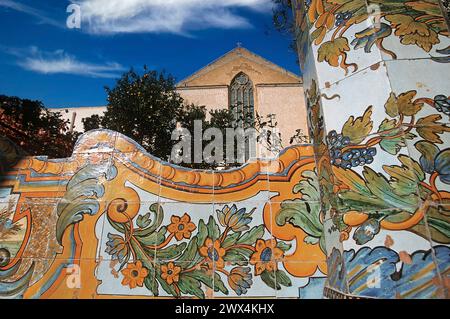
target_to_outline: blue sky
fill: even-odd
[[[113,86],[117,77],[131,67],[140,71],[145,63],[150,69],[165,70],[180,80],[232,49],[240,42],[248,49],[297,74],[299,70],[294,54],[289,48],[290,39],[274,30],[271,24],[272,5],[270,0],[84,0],[75,1],[54,0],[0,0],[0,94],[42,100],[47,107],[68,107],[106,105],[104,86]],[[65,21],[72,14],[65,11],[70,4],[77,4],[81,14],[81,28],[69,29]]]

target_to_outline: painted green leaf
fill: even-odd
[[[442,144],[443,142],[438,134],[442,134],[446,132],[450,132],[450,127],[446,126],[448,124],[437,122],[442,119],[441,115],[437,114],[433,114],[426,117],[419,119],[416,124],[416,131],[424,140],[435,143]]]
[[[177,283],[179,288],[182,293],[190,295],[193,295],[201,299],[204,299],[205,297],[203,290],[201,288],[201,283],[198,277],[198,272],[195,274],[192,272],[184,274],[180,275],[178,283]],[[212,278],[211,276],[211,280],[212,282]]]
[[[153,222],[148,228],[136,230],[135,234],[142,237],[145,237],[155,232],[161,225],[163,221],[164,216],[164,212],[162,206],[157,203],[153,203],[149,208],[150,212],[154,214],[154,218]]]
[[[432,206],[428,209],[427,214],[427,220],[429,227],[433,237],[433,232],[438,232],[444,236],[444,238],[440,237],[441,238],[432,239],[438,242],[447,244],[450,243],[450,199],[443,199],[441,203],[437,206]]]
[[[234,233],[230,235],[227,235],[223,242],[221,246],[223,248],[227,248],[235,244],[239,237],[240,237],[241,233],[239,231],[238,233]]]
[[[450,218],[447,217],[446,220],[430,217],[431,218],[427,218],[427,222],[431,231],[434,229],[440,233],[444,235],[447,240],[443,243],[449,243],[450,241]]]
[[[348,11],[354,12],[361,9],[363,6],[365,9],[366,4],[364,0],[354,0],[350,1],[346,0],[348,1],[344,1],[342,5],[335,11],[338,12],[350,12]],[[333,0],[333,2],[337,2],[339,1]]]
[[[154,280],[153,276],[152,278],[146,277],[144,280],[144,284],[147,289],[154,295],[152,296],[159,296],[158,285],[156,280]]]
[[[144,215],[139,215],[137,218],[136,223],[139,228],[145,228],[151,224],[150,213],[148,213]]]
[[[87,165],[76,173],[67,184],[64,199],[59,202],[56,208],[58,217],[56,225],[56,237],[59,244],[62,244],[62,239],[65,231],[69,226],[77,223],[83,220],[85,213],[92,216],[97,213],[100,206],[97,198],[101,198],[105,192],[103,185],[98,183],[99,175],[105,176],[105,174],[99,174],[99,165]]]
[[[274,272],[263,271],[260,276],[263,282],[268,286],[273,289],[277,289],[278,287],[278,290],[282,288],[281,287],[276,285],[276,278]]]
[[[278,241],[277,246],[277,248],[281,249],[284,252],[288,251],[292,246],[292,245],[282,241]]]
[[[387,179],[381,174],[377,173],[369,167],[364,167],[363,175],[366,181],[367,186],[373,195],[382,200],[392,207],[396,207],[402,209],[411,209],[411,207],[417,207],[418,203],[418,198],[417,194],[413,194],[406,196],[401,196],[395,193],[393,187],[389,183]]]
[[[403,135],[398,137],[393,138],[391,137],[386,137],[381,140],[379,144],[382,149],[392,155],[396,155],[401,149],[401,148],[406,147],[406,140],[411,140],[415,138],[415,135],[411,133],[407,133]]]
[[[431,234],[431,239],[435,242],[445,244],[450,244],[450,237],[447,236],[436,230],[436,228],[430,226],[426,227],[423,222],[422,222],[407,230],[415,234],[424,238],[424,239],[428,239]]]
[[[162,243],[165,239],[165,235],[168,229],[164,226],[163,228],[162,226],[158,232],[154,232],[150,234],[145,236],[137,235],[135,237],[142,245],[147,246],[156,246]]]
[[[187,273],[186,274],[186,275],[194,278],[203,283],[210,288],[213,288],[214,282],[213,284],[213,279],[212,274],[211,274],[204,270],[195,270]]]
[[[419,160],[423,170],[428,173],[432,173],[435,169],[434,164],[434,160],[436,156],[439,152],[439,148],[437,146],[430,142],[426,141],[420,141],[414,144],[416,148],[422,155]]]
[[[355,192],[359,194],[368,195],[370,196],[371,194],[368,188],[366,187],[365,182],[360,176],[359,174],[351,170],[344,169],[337,166],[333,168],[334,175],[336,176],[339,181],[348,186],[350,190]]]
[[[179,244],[175,244],[163,249],[157,249],[156,252],[156,258],[159,260],[169,260],[174,259],[181,255],[188,244],[184,242],[184,243]]]
[[[417,184],[425,179],[425,175],[420,166],[416,161],[412,160],[409,156],[403,155],[399,155],[398,158],[402,164],[402,166],[392,165],[383,165],[383,168],[391,177],[390,183],[394,190],[398,195],[409,195],[417,192]]]
[[[215,273],[214,276],[214,291],[218,292],[219,291],[228,296],[229,292],[222,280],[222,279],[218,273]]]
[[[231,249],[227,251],[225,256],[223,257],[224,261],[231,263],[233,265],[246,266],[248,263],[251,252],[245,254],[247,254],[248,255],[244,255],[240,253],[241,252],[233,249]]]
[[[361,117],[354,118],[354,116],[350,116],[344,125],[342,129],[342,135],[349,137],[351,142],[355,144],[361,143],[371,131],[373,128],[373,121],[371,120],[372,110],[372,106],[369,106]]]
[[[197,236],[193,236],[195,237],[192,237],[187,247],[183,253],[180,257],[179,260],[186,261],[193,261],[198,251]]]
[[[382,133],[387,134],[391,133],[392,134],[390,130],[392,130],[397,126],[397,122],[396,119],[388,120],[390,119],[384,119],[380,125],[378,131],[378,133]],[[394,133],[395,134],[393,135],[398,134],[399,131],[397,129]],[[389,132],[386,132],[387,131]]]
[[[321,235],[323,230],[323,226],[320,220],[320,202],[310,202],[304,201],[300,199],[295,199],[293,200],[285,201],[281,204],[281,208],[276,217],[276,221],[279,226],[283,226],[287,223],[289,223],[296,227],[299,227],[309,235],[315,237],[319,238]]]
[[[200,220],[198,225],[197,242],[197,243],[199,247],[203,245],[205,241],[208,236],[208,229],[203,220]]]
[[[213,216],[210,216],[208,222],[207,226],[208,232],[208,237],[214,240],[218,239],[220,236],[220,229]]]
[[[426,1],[411,1],[405,2],[405,5],[412,8],[417,11],[420,11],[424,13],[429,15],[433,15],[439,17],[443,14],[437,2],[435,1],[428,1],[424,0]]]
[[[292,286],[292,284],[291,279],[287,276],[285,272],[281,270],[277,270],[275,273],[277,285],[278,284],[288,287]]]
[[[301,174],[306,179],[303,179],[293,187],[293,193],[302,193],[302,199],[309,201],[320,201],[320,194],[317,175],[315,171],[306,171]]]
[[[226,255],[228,260],[232,257],[228,256],[229,254],[240,255],[244,256],[248,258],[253,254],[253,250],[245,248],[240,247],[238,248],[232,248],[228,249],[226,254],[224,257],[224,259]],[[246,260],[248,260],[247,258]]]
[[[390,208],[388,204],[382,200],[376,197],[372,196],[367,196],[366,194],[362,194],[357,192],[349,191],[341,191],[338,195],[341,200],[342,198],[343,205],[347,210],[366,211],[373,211],[386,209]]]
[[[264,234],[265,229],[264,225],[260,225],[254,227],[247,232],[244,233],[241,238],[238,239],[237,244],[242,244],[253,245],[256,241],[256,240],[261,238]]]

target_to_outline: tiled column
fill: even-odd
[[[328,262],[328,278],[324,294],[328,298],[348,297],[401,298],[448,298],[450,267],[450,98],[450,47],[449,30],[438,0],[407,1],[317,0],[293,0],[293,7],[296,24],[296,36],[307,101],[309,129],[315,146],[318,173],[321,189]]]

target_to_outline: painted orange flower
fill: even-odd
[[[181,267],[177,266],[175,266],[173,262],[170,262],[166,265],[162,265],[161,268],[161,278],[163,279],[170,285],[179,281],[179,275],[181,271]]]
[[[127,285],[132,289],[138,287],[136,286],[142,287],[144,282],[145,277],[148,275],[148,270],[144,267],[142,265],[141,261],[137,261],[136,263],[129,263],[126,268],[121,271],[124,277],[122,281],[122,285],[127,286]]]
[[[190,217],[186,212],[181,218],[178,216],[172,216],[171,219],[171,223],[167,228],[169,232],[174,234],[176,239],[179,241],[185,238],[187,239],[191,237],[192,231],[194,231],[196,228],[195,224],[191,222],[191,218]]]
[[[250,260],[250,264],[255,265],[255,275],[260,275],[264,270],[271,271],[277,271],[277,264],[279,260],[283,255],[283,251],[279,248],[277,248],[277,241],[274,239],[270,239],[265,241],[259,238],[256,242],[256,252],[251,256]]]
[[[207,238],[204,245],[199,250],[200,255],[207,258],[208,264],[212,267],[214,261],[214,267],[217,268],[223,268],[225,264],[223,257],[224,256],[226,252],[224,248],[221,248],[221,244],[219,240],[217,240],[213,242],[213,240],[209,238]]]

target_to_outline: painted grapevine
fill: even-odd
[[[443,111],[437,102],[440,96],[436,99],[417,97],[417,92],[412,90],[398,94],[392,93],[384,105],[387,116],[376,129],[372,120],[372,106],[368,107],[361,117],[350,116],[340,132],[330,131],[326,137],[330,161],[333,167],[335,192],[339,201],[337,209],[341,214],[337,223],[347,239],[352,227],[356,227],[353,238],[357,244],[362,245],[373,239],[380,229],[395,230],[409,230],[427,239],[423,218],[426,214],[432,239],[439,243],[450,244],[450,223],[448,207],[450,197],[448,192],[435,186],[437,178],[444,184],[449,184],[450,148],[445,148],[441,135],[450,132],[450,128],[444,118],[448,116],[443,112],[417,118],[417,113],[425,107]],[[399,165],[383,165],[383,173],[376,172],[369,166],[377,155],[377,146],[384,152],[397,157]],[[419,162],[400,151],[413,139],[415,149],[421,154]],[[362,173],[355,172],[356,167],[362,167]]]
[[[438,2],[434,0],[428,0],[410,1],[406,0],[396,1],[375,0],[370,2],[371,5],[376,5],[380,12],[372,18],[370,15],[367,2],[362,0],[310,0],[298,5],[302,7],[298,12],[302,10],[306,12],[305,16],[298,20],[298,24],[305,29],[311,30],[310,41],[318,47],[317,58],[318,62],[328,63],[331,67],[338,67],[343,69],[347,74],[350,70],[354,72],[358,70],[358,63],[348,61],[348,53],[352,50],[362,50],[369,54],[374,46],[393,59],[397,59],[397,53],[392,49],[386,48],[383,42],[389,36],[396,36],[402,45],[409,46],[415,46],[428,53],[435,47],[436,51],[432,58],[436,62],[446,63],[450,62],[449,47],[439,47],[441,40],[439,36],[449,37],[449,32]],[[366,21],[372,21],[368,28]]]

